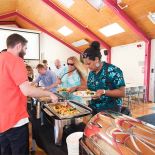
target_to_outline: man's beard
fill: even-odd
[[[19,54],[19,57],[23,59],[25,58],[23,57],[27,54],[23,51],[25,50],[21,50]]]

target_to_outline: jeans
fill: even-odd
[[[21,127],[13,128],[10,129],[5,132],[1,133],[0,134],[0,155],[29,155],[29,139],[28,124],[22,126]]]

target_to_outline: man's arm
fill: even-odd
[[[38,86],[39,83],[41,79],[41,78],[40,74],[34,81],[32,81],[31,85],[34,86]]]
[[[44,89],[49,90],[52,88],[57,87],[60,83],[61,85],[61,81],[58,77],[56,81],[56,82],[49,86]]]
[[[52,93],[48,91],[42,90],[42,89],[31,86],[29,82],[27,81],[23,82],[23,83],[19,85],[20,89],[25,96],[34,97],[51,97],[51,98],[53,102],[57,102],[58,100],[57,96]]]

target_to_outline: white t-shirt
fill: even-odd
[[[24,118],[20,120],[13,126],[13,128],[20,127],[28,123],[29,123],[29,119],[28,118]]]

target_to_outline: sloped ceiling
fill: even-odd
[[[94,36],[99,39],[104,44],[110,47],[131,43],[141,40],[128,26],[126,23],[125,23],[107,7],[105,6],[99,11],[94,8],[85,0],[74,0],[74,5],[69,9],[64,6],[60,4],[58,0],[47,0],[57,6],[69,16],[73,18],[76,22],[80,23],[82,27],[92,32],[91,33],[93,35],[90,35],[83,30],[80,29],[77,25],[70,22],[56,11],[50,6],[46,2],[46,0],[0,0],[0,18],[0,23],[5,22],[3,21],[15,22],[23,28],[29,29],[42,30],[53,36],[60,41],[64,43],[74,50],[78,52],[82,52],[89,45],[82,46],[77,48],[72,45],[72,43],[81,39],[85,39],[90,42],[94,40]],[[127,15],[132,18],[139,28],[150,38],[155,38],[155,25],[147,18],[148,12],[155,12],[155,5],[154,0],[122,0],[123,4],[128,5],[124,10]],[[99,32],[98,29],[104,26],[108,25],[113,23],[117,23],[124,28],[125,32],[110,37],[106,37]],[[66,37],[65,37],[56,31],[64,25],[73,30],[72,34]],[[15,12],[15,14],[8,16],[4,16],[4,15]]]

